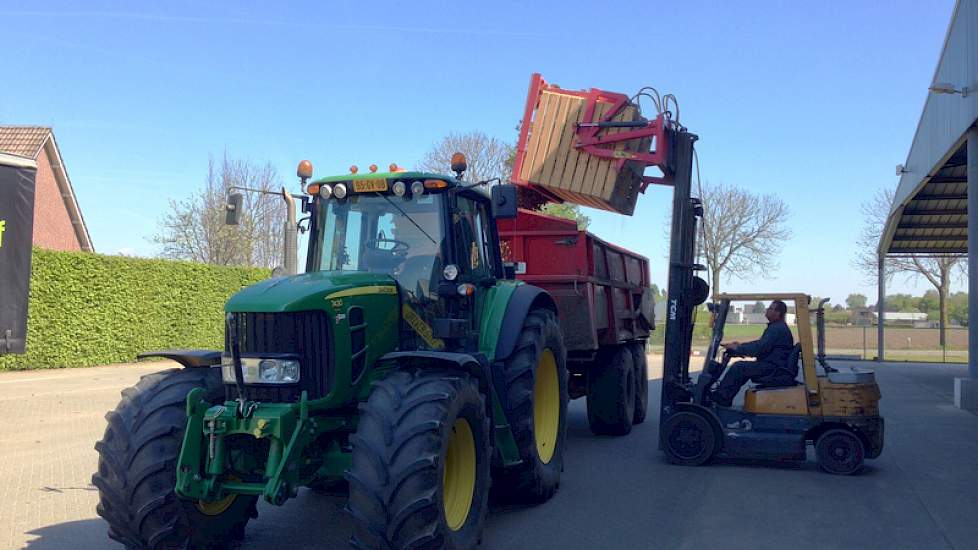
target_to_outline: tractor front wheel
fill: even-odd
[[[357,433],[350,437],[353,447],[352,466],[347,475],[350,490],[349,507],[354,523],[353,546],[364,549],[469,549],[479,545],[487,511],[490,480],[490,421],[486,413],[486,403],[476,380],[465,374],[452,372],[399,371],[376,383],[367,402],[361,406]]]
[[[123,391],[120,404],[105,416],[108,422],[103,439],[94,446],[99,453],[98,470],[93,476],[93,483],[99,490],[97,513],[109,523],[108,536],[131,549],[148,550],[165,550],[191,548],[211,549],[224,547],[228,542],[243,538],[245,525],[251,517],[257,517],[256,497],[230,495],[220,500],[192,502],[180,499],[175,494],[177,460],[180,452],[187,423],[186,397],[194,388],[204,388],[207,401],[220,403],[224,396],[219,368],[190,368],[169,370],[144,376],[135,386]]]

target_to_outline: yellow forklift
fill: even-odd
[[[778,461],[805,461],[809,442],[814,446],[818,464],[823,471],[839,475],[855,474],[862,469],[864,460],[878,457],[882,453],[884,424],[879,412],[880,392],[872,370],[851,367],[835,368],[827,363],[824,351],[824,299],[815,308],[818,347],[817,356],[814,350],[809,296],[798,293],[776,294],[721,294],[709,306],[713,323],[712,340],[705,359],[704,368],[694,384],[689,377],[687,361],[675,360],[665,364],[660,430],[660,445],[670,462],[683,465],[701,465],[715,458],[745,458]],[[777,372],[747,388],[743,407],[723,407],[712,402],[710,396],[728,366],[731,356],[726,350],[718,361],[725,326],[732,303],[779,300],[795,308],[798,340],[781,372]],[[798,380],[799,362],[803,380]]]

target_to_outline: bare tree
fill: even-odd
[[[721,275],[743,279],[761,271],[769,272],[778,266],[775,260],[780,246],[792,235],[783,224],[788,215],[788,206],[780,199],[771,195],[757,195],[736,187],[708,183],[699,188],[704,207],[699,244],[700,252],[704,255],[712,277],[712,287],[714,295],[720,294]]]
[[[466,180],[472,182],[482,181],[498,177],[505,182],[509,180],[511,168],[508,162],[510,147],[502,141],[478,131],[463,133],[451,133],[433,146],[418,164],[419,169],[432,172],[445,173],[450,170],[452,155],[457,152],[463,153],[467,160]]]
[[[276,192],[282,190],[277,172],[269,163],[258,165],[242,159],[231,159],[225,154],[218,165],[210,158],[204,187],[183,201],[170,201],[168,211],[160,218],[158,230],[152,240],[162,246],[161,257],[222,265],[242,265],[272,267],[281,263],[283,240],[282,228],[286,218],[286,207],[284,201],[276,196],[243,191],[244,199],[238,226],[225,226],[225,207],[228,190],[233,186],[244,187]]]
[[[938,255],[919,255],[910,254],[895,258],[889,258],[885,263],[884,277],[888,280],[899,274],[904,274],[909,281],[923,276],[938,291],[939,306],[940,344],[942,348],[946,343],[946,328],[948,321],[948,308],[947,299],[952,279],[964,272],[963,256],[950,254]],[[857,254],[853,264],[863,272],[868,282],[875,282],[878,276],[878,247],[888,217],[891,211],[895,192],[892,188],[881,188],[871,199],[861,205],[861,210],[864,217],[864,224],[859,236]]]

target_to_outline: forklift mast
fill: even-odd
[[[690,387],[689,366],[695,307],[706,300],[709,290],[704,280],[696,276],[694,272],[705,270],[704,266],[695,263],[697,246],[696,240],[698,220],[704,212],[700,199],[693,197],[691,191],[694,144],[698,137],[683,130],[671,132],[672,144],[669,166],[672,170],[673,202],[670,241],[670,250],[665,338],[660,423],[672,413],[676,403],[690,401]]]

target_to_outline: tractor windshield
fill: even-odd
[[[404,290],[419,298],[431,296],[436,280],[433,276],[441,272],[442,243],[443,237],[441,214],[441,195],[428,194],[409,199],[378,194],[355,194],[344,200],[325,200],[319,214],[320,254],[319,269],[325,271],[354,271],[392,274]]]

